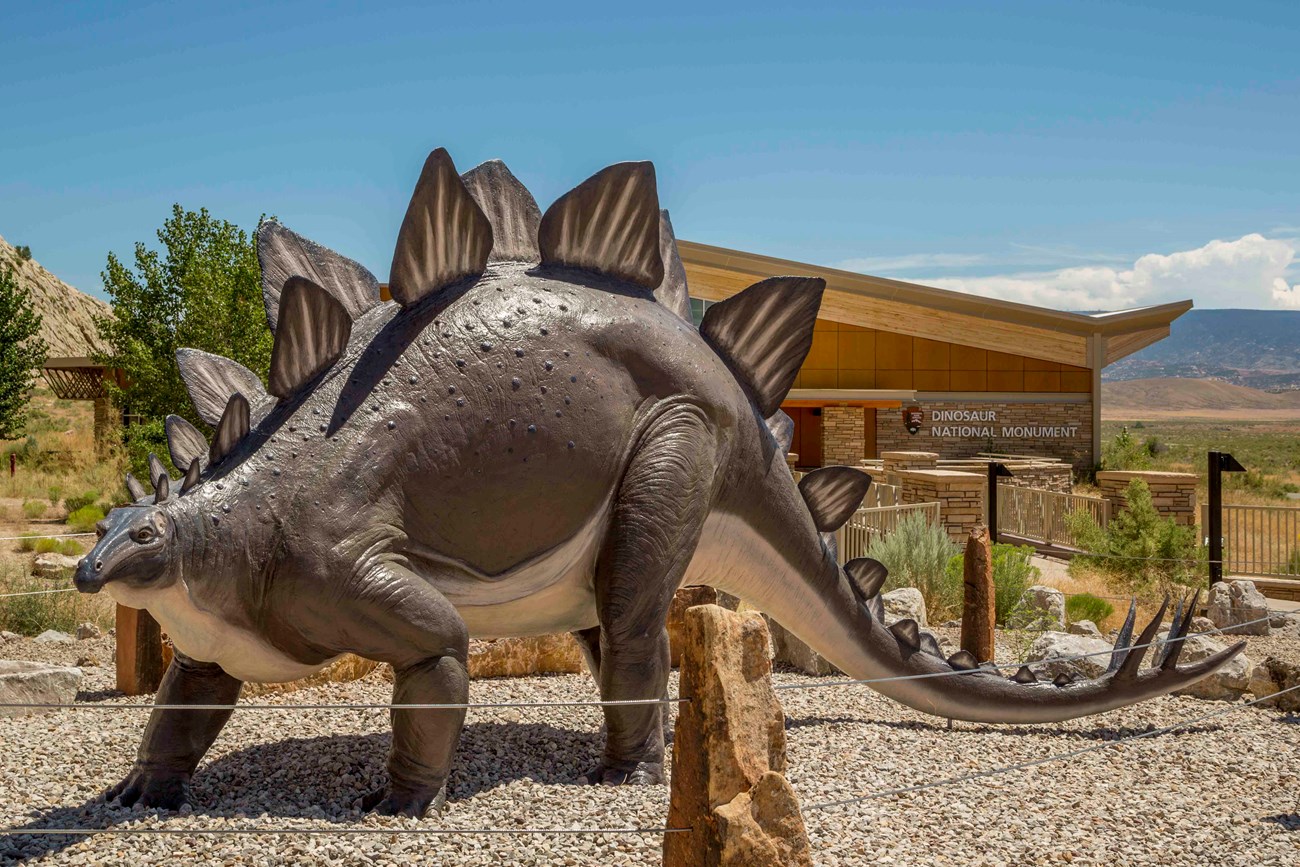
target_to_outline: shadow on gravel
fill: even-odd
[[[1290,813],[1263,817],[1260,821],[1280,825],[1284,830],[1300,832],[1300,813]]]
[[[362,815],[351,806],[356,800],[386,782],[385,764],[391,738],[385,733],[288,739],[247,747],[204,762],[193,777],[190,797],[193,815],[232,820],[239,826],[276,825],[270,817],[314,820],[313,824],[354,825]],[[455,803],[521,779],[546,785],[570,784],[597,760],[604,740],[599,732],[570,730],[542,723],[508,723],[476,722],[463,727],[448,791],[449,808],[455,810]],[[111,808],[97,798],[78,805],[46,810],[15,829],[109,829],[121,823],[143,821],[147,827],[166,827],[177,814],[159,810]],[[36,835],[0,836],[0,864],[55,854],[88,838],[83,835]],[[509,804],[502,802],[502,814],[509,813]],[[207,827],[206,823],[195,821],[192,827]]]

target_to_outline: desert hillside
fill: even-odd
[[[1102,383],[1103,415],[1113,418],[1156,416],[1174,414],[1193,415],[1207,413],[1215,415],[1234,412],[1258,412],[1273,416],[1279,413],[1300,413],[1300,392],[1271,393],[1216,380],[1166,377]]]
[[[21,261],[14,248],[0,236],[0,268],[12,263],[19,286],[34,296],[36,310],[42,317],[41,335],[48,344],[50,357],[73,356],[86,356],[102,349],[94,324],[94,317],[110,314],[108,305],[81,292],[60,280],[34,260]]]

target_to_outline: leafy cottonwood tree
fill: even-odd
[[[42,317],[35,311],[28,293],[19,288],[11,266],[6,264],[0,271],[0,440],[15,439],[21,436],[25,428],[28,402],[37,371],[44,363],[47,356],[48,346],[38,335]]]
[[[273,338],[265,317],[255,245],[246,232],[232,223],[214,218],[205,208],[193,212],[174,204],[171,216],[157,233],[161,251],[136,243],[133,269],[110,252],[103,279],[115,316],[97,320],[97,329],[110,350],[97,360],[124,372],[128,385],[125,393],[110,386],[114,398],[145,421],[128,429],[128,456],[134,469],[142,469],[143,457],[151,449],[167,460],[162,424],[166,414],[175,413],[203,428],[181,379],[174,355],[179,347],[192,347],[234,359],[267,379]]]

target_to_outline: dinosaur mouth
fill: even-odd
[[[74,587],[83,594],[96,594],[104,587],[104,579],[103,572],[104,564],[102,560],[86,556],[80,561],[74,574]]]

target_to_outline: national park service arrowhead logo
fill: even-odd
[[[920,431],[923,421],[923,412],[921,408],[916,406],[903,408],[903,418],[904,424],[909,434],[915,435]]]

